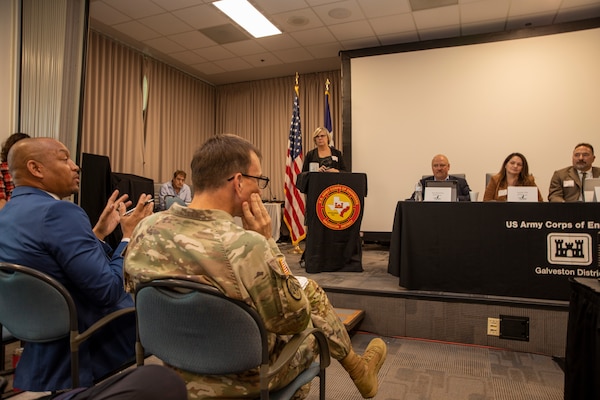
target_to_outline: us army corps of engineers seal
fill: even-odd
[[[354,190],[347,186],[339,184],[330,186],[321,192],[316,203],[317,216],[323,225],[332,230],[343,230],[348,228],[354,224],[360,215],[361,204],[358,196]]]

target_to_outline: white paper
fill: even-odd
[[[448,202],[452,202],[451,198],[452,188],[450,187],[427,187],[425,191],[425,196],[424,201]]]
[[[507,189],[507,201],[512,202],[538,202],[538,190],[536,186],[509,186]]]

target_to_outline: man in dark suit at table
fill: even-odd
[[[583,180],[590,178],[600,178],[600,168],[591,166],[595,159],[594,150],[591,144],[587,143],[578,143],[573,150],[572,162],[571,166],[555,171],[551,179],[548,200],[551,202],[571,202],[584,201],[583,188]]]
[[[470,189],[466,179],[457,176],[449,175],[450,165],[448,158],[442,154],[438,154],[433,157],[432,162],[432,176],[427,176],[419,181],[423,191],[423,199],[425,194],[426,181],[441,181],[450,180],[457,181],[457,201],[470,201]],[[415,200],[415,193],[413,193],[410,199]]]

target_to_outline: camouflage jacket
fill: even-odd
[[[126,289],[132,292],[137,282],[167,277],[194,280],[214,286],[230,297],[244,301],[256,309],[262,317],[268,331],[280,335],[294,334],[306,328],[310,318],[310,305],[297,279],[290,274],[284,257],[273,239],[268,240],[258,233],[245,230],[234,223],[232,216],[225,211],[193,209],[174,205],[169,211],[157,213],[142,220],[135,229],[128,247],[124,263]]]

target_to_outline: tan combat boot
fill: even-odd
[[[358,356],[353,350],[343,359],[340,362],[344,368],[349,374],[361,394],[363,398],[372,398],[377,394],[378,388],[378,373],[385,360],[387,352],[387,348],[385,342],[379,338],[375,338],[369,344],[362,356]]]

